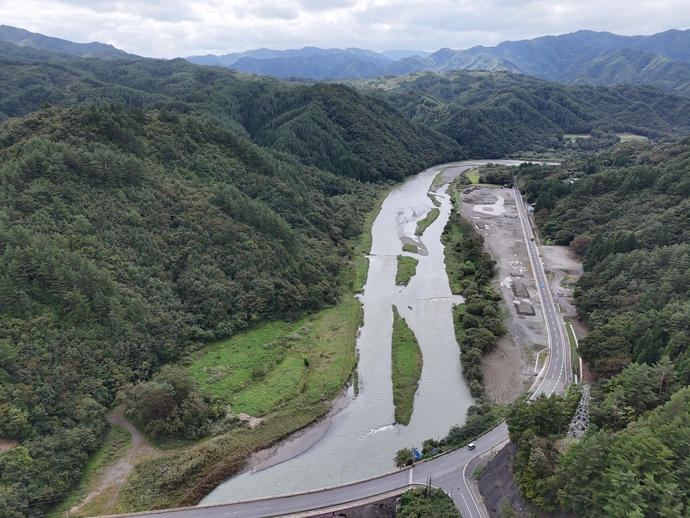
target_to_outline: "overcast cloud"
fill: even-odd
[[[690,2],[686,0],[576,0],[559,1],[533,0],[192,0],[0,0],[0,23],[78,42],[101,41],[138,55],[167,58],[211,53],[220,54],[264,47],[276,49],[299,48],[306,46],[329,48],[357,47],[379,51],[394,49],[435,50],[445,47],[462,49],[477,45],[491,46],[505,40],[527,39],[545,35],[557,35],[584,29],[627,35],[652,34],[670,29],[690,29]]]

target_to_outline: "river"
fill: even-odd
[[[450,215],[451,203],[444,186],[435,194],[441,203],[439,217],[421,236],[420,251],[426,250],[429,255],[409,254],[419,260],[416,274],[406,287],[396,286],[397,255],[402,254],[402,239],[420,241],[414,235],[417,222],[435,207],[427,193],[437,173],[450,164],[431,168],[409,179],[389,193],[372,228],[373,237],[368,278],[361,300],[364,310],[364,322],[357,344],[360,357],[358,367],[360,394],[343,410],[334,417],[326,435],[308,451],[290,460],[256,473],[246,472],[221,484],[201,502],[205,504],[276,495],[331,486],[377,475],[394,469],[394,456],[398,449],[415,446],[420,448],[424,439],[445,437],[451,426],[465,423],[467,408],[474,403],[462,374],[452,318],[452,306],[462,301],[462,297],[452,295],[445,269],[443,249],[440,237]],[[395,425],[391,373],[392,304],[396,306],[415,334],[423,354],[423,371],[415,398],[413,415],[408,426]],[[485,162],[455,163],[445,171],[449,178],[471,166]]]

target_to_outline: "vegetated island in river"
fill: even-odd
[[[394,318],[392,340],[392,366],[393,394],[396,422],[405,425],[409,424],[413,410],[414,397],[418,387],[423,365],[422,353],[417,340],[413,332],[408,326],[404,318],[399,315],[397,308],[393,305]]]
[[[415,258],[399,255],[397,258],[397,262],[396,285],[407,285],[416,272],[416,268],[419,261]]]

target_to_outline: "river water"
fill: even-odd
[[[361,300],[364,308],[364,324],[357,342],[360,357],[358,367],[360,394],[342,411],[334,417],[326,435],[310,449],[297,457],[259,472],[242,474],[223,483],[203,500],[204,504],[283,494],[330,486],[374,476],[394,469],[395,452],[404,447],[421,446],[424,439],[444,437],[452,426],[465,423],[467,408],[474,403],[462,374],[452,318],[452,305],[463,301],[461,297],[452,295],[445,269],[441,234],[450,214],[451,202],[443,187],[435,195],[441,203],[439,218],[418,239],[414,235],[416,225],[434,206],[427,194],[435,176],[444,166],[437,166],[419,174],[392,190],[383,203],[372,229],[373,239],[368,277]],[[413,415],[408,426],[395,425],[391,373],[392,304],[396,306],[416,336],[423,354],[423,371],[415,398]],[[406,287],[396,286],[397,258],[400,254],[411,255],[419,260],[416,274]],[[428,255],[402,253],[403,238],[407,242],[419,242],[421,252],[426,248]]]

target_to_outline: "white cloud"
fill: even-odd
[[[309,45],[327,48],[353,46],[378,50],[399,48],[435,50],[442,47],[467,48],[478,44],[493,45],[505,40],[526,39],[549,34],[561,34],[581,29],[613,32],[619,34],[650,34],[672,28],[686,29],[689,25],[679,26],[679,21],[690,23],[690,4],[685,0],[639,0],[632,5],[626,0],[264,0],[0,0],[0,19],[2,23],[78,42],[101,41],[136,54],[159,57],[172,57],[211,52],[218,54],[260,47],[283,49]]]

